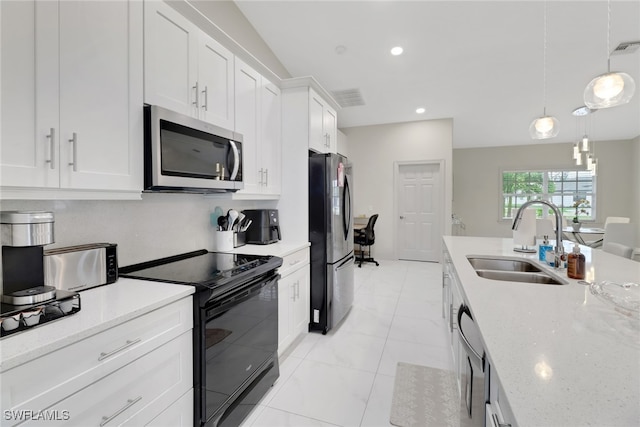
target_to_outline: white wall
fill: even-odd
[[[359,127],[341,129],[348,139],[349,157],[354,166],[354,215],[368,215],[378,213],[379,217],[376,226],[376,241],[374,247],[374,257],[382,259],[395,259],[394,235],[396,222],[394,216],[394,161],[443,160],[445,165],[443,170],[445,199],[445,231],[449,233],[451,221],[452,179],[452,144],[453,120],[445,119]]]
[[[631,180],[628,186],[626,186],[632,194],[632,198],[634,202],[632,209],[632,220],[636,223],[637,227],[636,236],[640,236],[640,135],[631,141],[632,149],[632,155],[630,156],[632,160],[631,175]],[[639,241],[637,245],[640,245]]]
[[[337,130],[337,153],[349,158],[349,152],[348,139],[346,135],[341,130]]]
[[[453,212],[461,217],[466,226],[466,234],[473,236],[495,236],[512,237],[511,221],[500,219],[501,181],[501,173],[505,170],[521,170],[559,168],[576,169],[572,157],[573,143],[558,143],[556,144],[534,144],[523,146],[465,149],[453,149],[453,165],[454,187]],[[640,197],[638,167],[638,148],[640,142],[622,141],[596,141],[594,153],[598,160],[597,193],[596,197],[597,211],[593,226],[601,226],[607,216],[621,216],[630,217],[634,223],[640,222],[638,201]]]

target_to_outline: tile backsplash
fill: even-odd
[[[53,212],[55,219],[54,227],[55,244],[47,245],[45,249],[97,242],[108,242],[118,244],[119,265],[122,266],[199,249],[212,249],[214,227],[210,224],[210,213],[219,205],[225,214],[230,207],[238,210],[260,208],[276,208],[277,201],[239,201],[228,198],[209,197],[189,194],[155,194],[145,193],[142,200],[126,201],[94,201],[66,200],[44,201],[24,201],[12,200],[2,201],[2,210],[44,210]]]

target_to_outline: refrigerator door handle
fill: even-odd
[[[351,227],[351,197],[348,177],[349,176],[345,175],[343,203],[342,212],[343,210],[343,223],[345,240],[347,240],[349,235],[349,231]]]
[[[335,267],[335,272],[339,271],[352,263],[355,258],[355,257],[352,253],[351,255],[345,258],[340,264]]]

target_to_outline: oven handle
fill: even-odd
[[[243,288],[240,290],[234,290],[233,293],[220,295],[214,300],[218,302],[225,301],[222,304],[206,309],[206,322],[216,319],[226,312],[229,308],[248,300],[260,293],[263,288],[268,286],[275,282],[277,282],[281,275],[277,274],[276,275],[266,279],[264,279],[257,283],[247,288]]]

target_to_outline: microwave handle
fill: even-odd
[[[239,169],[240,162],[239,153],[236,144],[233,140],[229,140],[229,142],[233,151],[234,157],[234,163],[232,171],[230,176],[230,180],[234,180],[235,179]]]

